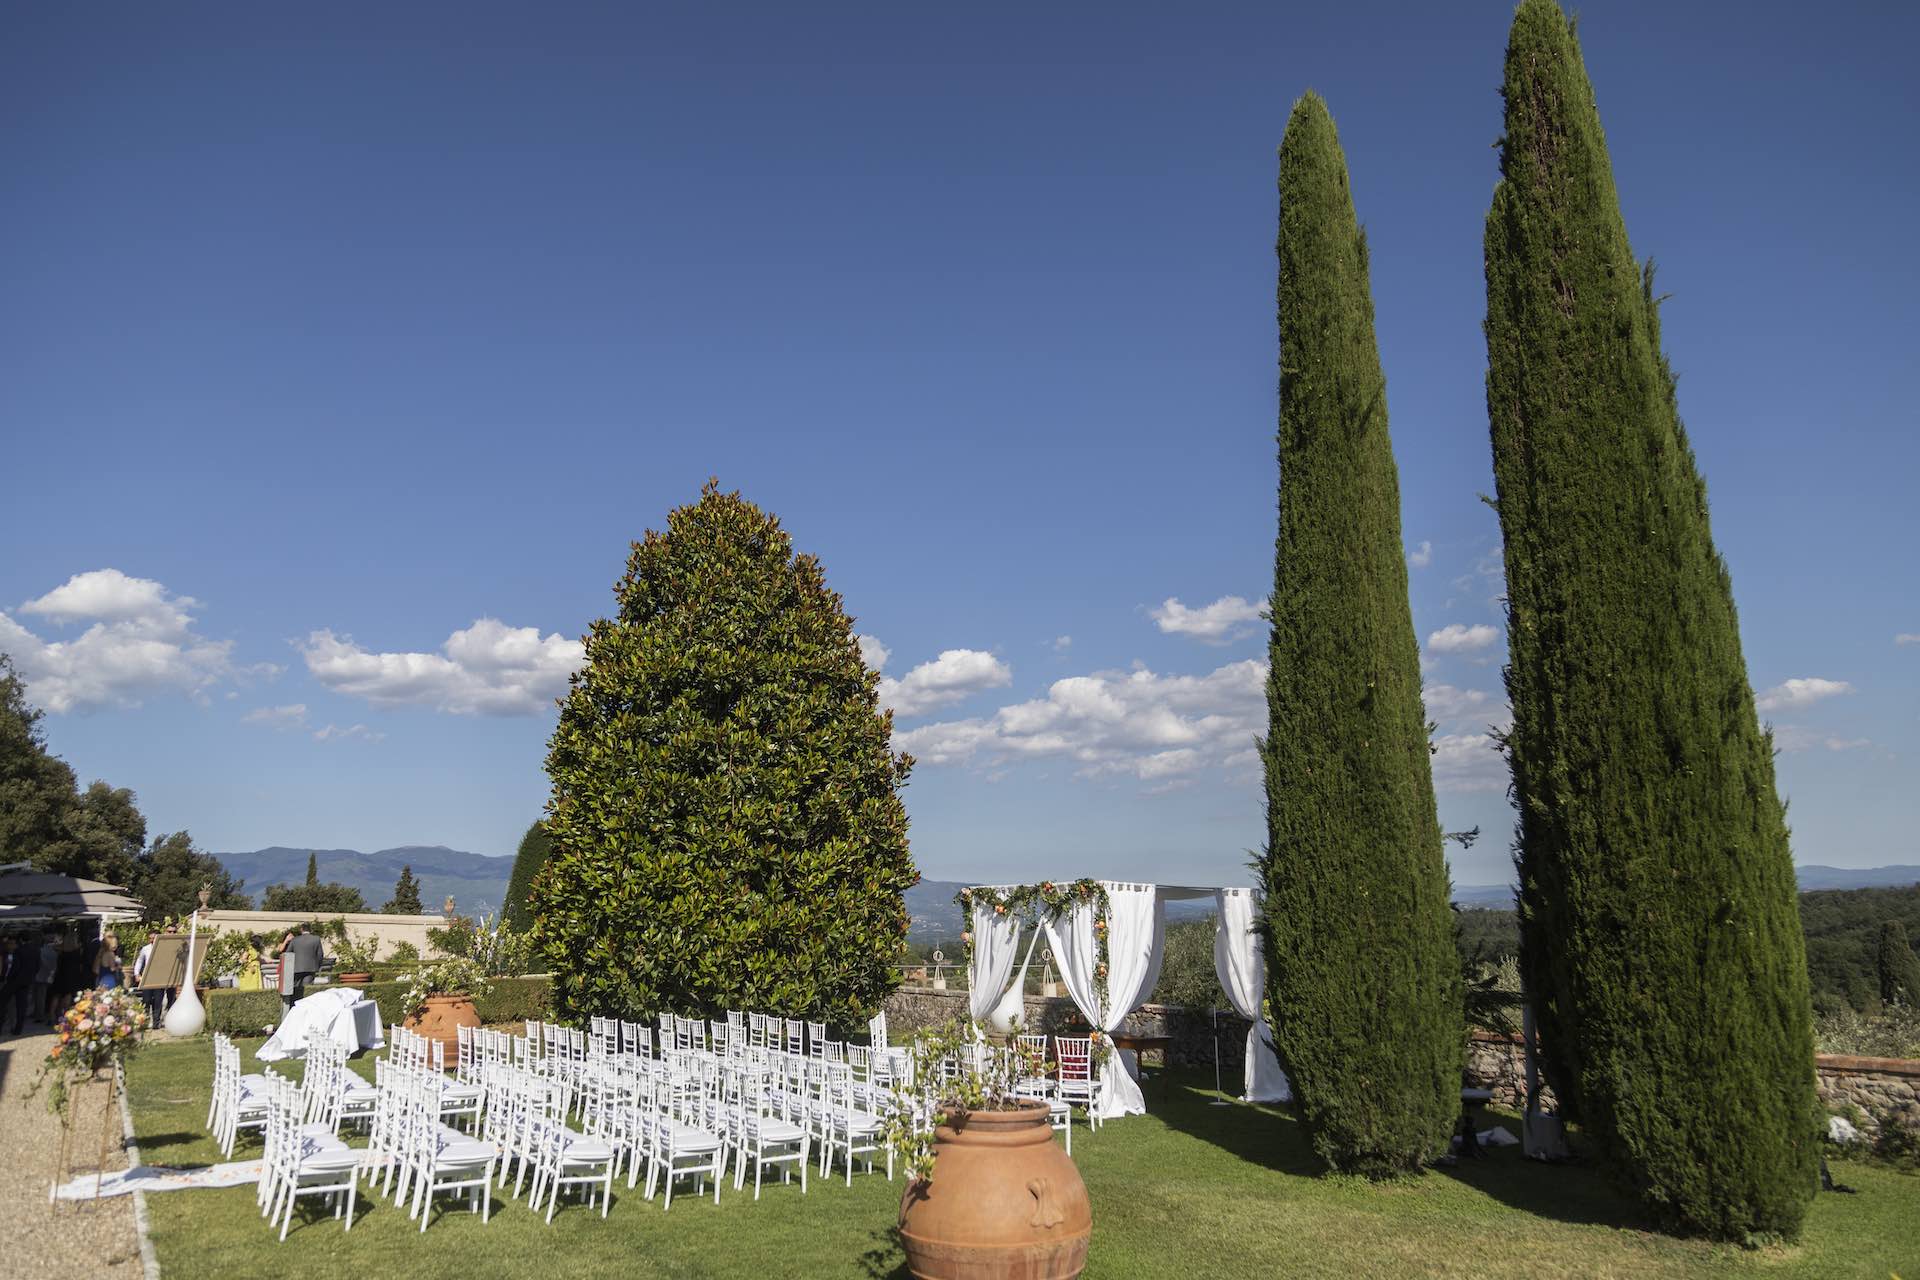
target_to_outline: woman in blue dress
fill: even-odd
[[[109,931],[104,933],[95,956],[94,965],[97,986],[102,989],[114,989],[120,985],[122,966],[116,934]]]

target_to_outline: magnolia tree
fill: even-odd
[[[716,1014],[726,1008],[748,1008],[848,1025],[870,1013],[898,981],[895,967],[909,922],[903,892],[916,882],[901,794],[912,760],[890,750],[891,716],[878,706],[878,676],[864,665],[849,618],[814,557],[797,553],[776,518],[710,482],[698,502],[671,512],[666,527],[633,546],[613,616],[595,622],[586,638],[587,661],[564,701],[547,762],[553,788],[546,830],[552,850],[530,886],[534,939],[553,970],[555,1006],[562,1015]]]

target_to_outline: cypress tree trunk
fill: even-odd
[[[1315,1150],[1334,1169],[1379,1177],[1413,1169],[1443,1149],[1458,1111],[1464,1040],[1462,998],[1402,547],[1397,479],[1373,324],[1366,243],[1356,218],[1334,122],[1317,94],[1295,104],[1281,149],[1278,306],[1280,331],[1279,514],[1268,689],[1270,729],[1263,743],[1269,835],[1259,870],[1266,889],[1268,972],[1278,1048]]]
[[[1552,0],[1524,0],[1513,23],[1506,61],[1502,175],[1486,225],[1488,401],[1509,600],[1510,761],[1517,804],[1522,957],[1551,1083],[1615,1169],[1667,1226],[1728,1238],[1797,1231],[1816,1181],[1816,1113],[1807,969],[1783,808],[1775,790],[1770,737],[1759,724],[1744,665],[1729,577],[1711,542],[1705,492],[1677,411],[1673,377],[1661,352],[1651,273],[1638,269],[1624,229],[1590,82],[1569,22]]]

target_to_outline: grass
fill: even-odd
[[[1583,1165],[1542,1166],[1507,1148],[1460,1167],[1385,1187],[1319,1176],[1295,1122],[1267,1109],[1207,1106],[1215,1096],[1196,1077],[1172,1072],[1148,1081],[1149,1115],[1115,1122],[1095,1136],[1076,1126],[1075,1156],[1092,1198],[1095,1225],[1088,1277],[1696,1277],[1920,1278],[1920,1179],[1869,1165],[1835,1164],[1834,1174],[1858,1194],[1819,1196],[1800,1244],[1749,1251],[1645,1231],[1632,1206]],[[609,1219],[565,1204],[550,1227],[516,1201],[498,1200],[490,1227],[461,1210],[444,1211],[423,1236],[386,1200],[365,1201],[350,1235],[314,1205],[282,1246],[256,1213],[251,1188],[154,1194],[147,1199],[162,1273],[175,1276],[288,1274],[324,1266],[329,1274],[403,1274],[411,1280],[468,1280],[549,1272],[574,1277],[888,1277],[905,1274],[891,1232],[902,1184],[877,1175],[815,1183],[803,1199],[795,1187],[769,1186],[758,1203],[726,1191],[720,1206],[688,1197],[667,1213],[635,1192],[617,1195]],[[212,1055],[205,1040],[155,1045],[134,1059],[128,1092],[143,1157],[152,1164],[202,1165],[221,1158],[203,1130]]]

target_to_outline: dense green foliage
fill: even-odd
[[[1832,1013],[1845,1006],[1865,1012],[1880,1003],[1878,956],[1881,928],[1888,919],[1900,922],[1910,938],[1920,933],[1920,883],[1913,886],[1811,891],[1800,895],[1800,912],[1806,940],[1810,977],[1816,1008]]]
[[[813,556],[796,555],[778,520],[709,482],[698,503],[672,511],[667,526],[633,547],[613,618],[596,621],[586,639],[587,660],[564,703],[549,751],[551,856],[532,888],[534,936],[556,976],[555,1003],[564,1015],[716,1014],[728,1006],[817,1018],[845,1027],[865,1018],[897,983],[895,964],[909,923],[902,893],[915,882],[900,791],[912,761],[890,750],[891,715],[878,709],[877,676],[863,663],[849,619]]]
[[[1876,966],[1880,996],[1883,1002],[1920,1005],[1920,960],[1912,950],[1903,924],[1898,919],[1888,919],[1882,923],[1876,957]]]
[[[364,913],[370,910],[359,889],[332,881],[314,884],[268,886],[263,895],[262,910],[324,914]]]
[[[1267,970],[1278,1057],[1287,1071],[1315,1149],[1331,1168],[1377,1176],[1414,1169],[1443,1150],[1456,1114],[1463,1049],[1462,999],[1407,582],[1383,377],[1375,340],[1367,254],[1333,120],[1319,97],[1309,93],[1294,106],[1281,147],[1278,303],[1280,335],[1279,508],[1268,688],[1269,732],[1263,743],[1269,837],[1258,868],[1265,886]]]
[[[520,843],[508,884],[502,914],[512,928],[524,932],[532,929],[531,895],[534,880],[549,858],[552,845],[544,821],[536,821],[529,826]]]
[[[1513,22],[1505,69],[1502,174],[1486,224],[1488,401],[1509,603],[1509,694],[1515,719],[1507,741],[1517,805],[1523,969],[1540,1024],[1548,1075],[1558,1095],[1598,1139],[1605,1159],[1666,1225],[1725,1238],[1797,1232],[1815,1183],[1816,1125],[1807,973],[1785,817],[1774,783],[1771,741],[1759,724],[1741,650],[1729,577],[1711,542],[1705,492],[1677,411],[1674,377],[1661,352],[1656,301],[1627,241],[1593,93],[1569,20],[1551,0],[1524,0]]]
[[[157,921],[185,917],[197,907],[202,886],[210,888],[208,904],[213,909],[251,909],[251,900],[243,891],[243,883],[231,875],[214,855],[195,849],[188,832],[182,831],[160,837],[137,859],[131,886],[145,908],[146,919]]]
[[[1215,954],[1216,921],[1209,918],[1172,923],[1166,926],[1162,966],[1157,983],[1149,999],[1154,1003],[1198,1010],[1212,1009],[1231,1010],[1231,1005],[1219,983]]]
[[[383,913],[418,915],[423,913],[418,880],[413,874],[409,865],[403,865],[402,871],[396,882],[392,898],[382,908]]]

